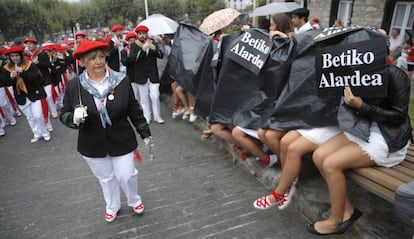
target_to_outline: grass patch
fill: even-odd
[[[411,97],[410,99],[408,112],[410,117],[411,123],[412,128],[414,125],[414,97]]]

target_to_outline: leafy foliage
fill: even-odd
[[[109,28],[115,24],[122,24],[131,28],[135,27],[141,20],[145,19],[145,13],[144,0],[90,0],[86,2],[71,3],[61,0],[0,0],[0,11],[2,16],[0,23],[0,32],[7,41],[12,40],[18,37],[31,36],[36,37],[40,43],[45,39],[54,40],[56,36],[70,33],[77,22],[82,29],[105,27]],[[193,21],[200,21],[209,14],[215,11],[225,7],[224,1],[220,0],[148,0],[148,7],[149,15],[156,13],[160,13],[178,21],[178,22],[186,20]]]

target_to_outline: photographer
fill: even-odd
[[[138,172],[134,164],[134,151],[137,147],[137,140],[130,121],[146,144],[149,143],[151,134],[149,126],[134,96],[129,79],[125,74],[114,71],[106,66],[106,52],[109,48],[109,44],[87,40],[83,40],[74,52],[74,58],[79,60],[85,70],[78,78],[68,82],[61,112],[60,119],[63,124],[71,128],[79,129],[77,150],[82,155],[101,184],[106,205],[106,212],[104,217],[107,222],[114,221],[120,208],[120,187],[122,188],[127,199],[127,203],[135,213],[140,214],[144,211],[144,206],[140,197],[137,192]]]

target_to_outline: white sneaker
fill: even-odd
[[[38,140],[39,142],[39,137],[33,137],[30,142],[33,143],[37,142]]]
[[[298,177],[297,177],[289,188],[287,192],[284,194],[284,198],[279,202],[278,209],[281,210],[282,210],[288,207],[292,200],[293,195],[295,194],[296,188],[296,184],[298,180]]]
[[[104,217],[106,222],[110,223],[114,221],[116,218],[117,214],[115,213],[116,214],[105,213]]]
[[[9,123],[11,126],[15,126],[17,122],[15,118],[12,118]]]
[[[142,214],[144,211],[144,207],[143,203],[140,203],[140,204],[133,208],[133,211],[138,214]]]
[[[51,140],[51,136],[49,135],[45,136],[43,136],[44,140],[46,141],[50,141]]]
[[[161,118],[159,118],[159,119],[155,121],[159,124],[163,124],[166,122]]]
[[[181,115],[182,114],[186,111],[185,108],[177,108],[179,109],[174,110],[172,114],[172,118],[175,118]]]
[[[196,121],[197,119],[197,115],[196,115],[193,113],[191,113],[189,118],[189,122],[192,123]]]

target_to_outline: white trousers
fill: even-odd
[[[147,122],[150,122],[151,118],[150,101],[150,99],[152,103],[152,107],[153,119],[156,121],[161,119],[160,112],[160,101],[159,96],[160,98],[159,88],[160,84],[158,83],[151,83],[149,79],[146,80],[148,81],[144,84],[138,84],[138,88],[140,100],[140,104],[141,104],[144,116],[146,118]]]
[[[133,90],[135,98],[138,102],[139,104],[140,102],[140,100],[138,87],[138,83],[132,82],[131,81],[131,86]]]
[[[15,120],[14,115],[15,113],[12,105],[7,95],[4,87],[0,87],[0,107],[1,107],[3,112],[5,115],[5,120],[7,120],[9,122]]]
[[[91,170],[98,180],[101,186],[106,204],[106,213],[114,214],[118,212],[121,206],[120,199],[120,187],[122,188],[127,199],[127,205],[133,207],[138,206],[141,202],[141,198],[138,194],[138,171],[135,167],[133,156],[133,152],[124,155],[113,157],[108,155],[108,156],[101,158],[92,158],[84,156],[83,157],[88,164]]]
[[[49,110],[52,115],[57,115],[57,108],[56,104],[53,100],[52,93],[52,88],[50,87],[54,87],[53,84],[49,84],[49,85],[44,86],[44,90],[46,91],[47,96],[46,100],[47,100]]]
[[[41,104],[41,100],[36,100],[38,101],[33,102],[26,98],[26,102],[25,105],[19,105],[19,107],[22,112],[26,117],[30,127],[34,135],[34,137],[40,138],[41,137],[49,136],[50,135],[48,131],[47,130],[45,122],[43,116],[42,108]]]

